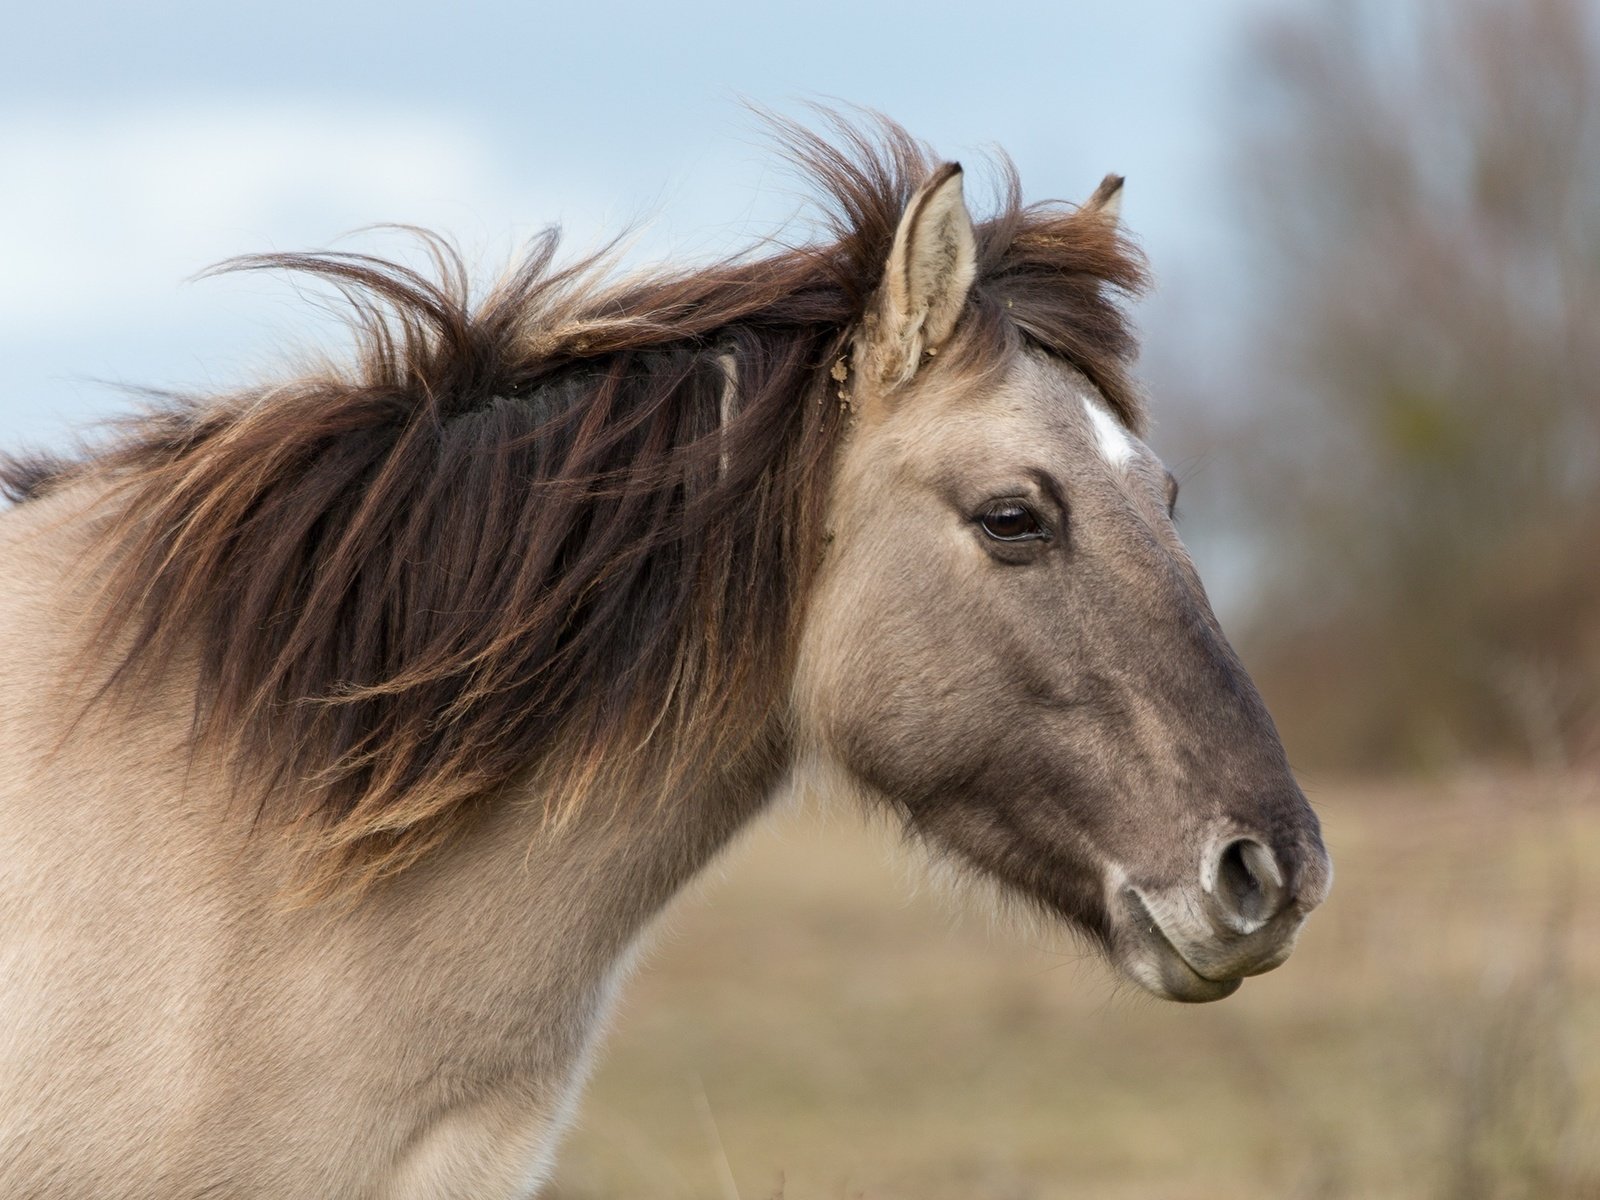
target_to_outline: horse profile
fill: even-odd
[[[442,246],[435,275],[352,254],[284,255],[233,264],[312,272],[351,295],[361,353],[353,363],[219,397],[162,400],[76,459],[7,461],[0,565],[0,1196],[508,1198],[537,1191],[572,1112],[609,1004],[655,914],[738,832],[788,789],[846,795],[897,813],[920,841],[1090,938],[1133,983],[1171,1000],[1214,1000],[1282,961],[1331,880],[1319,832],[1259,696],[1221,633],[1170,517],[1176,486],[1146,445],[1123,299],[1143,286],[1142,262],[1119,233],[1114,176],[1083,205],[1022,205],[1014,177],[993,216],[970,216],[959,171],[888,123],[785,135],[828,203],[828,222],[811,244],[683,271],[619,277],[602,258],[558,267],[552,237],[480,300]]]

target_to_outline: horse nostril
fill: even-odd
[[[1288,897],[1282,870],[1270,850],[1260,842],[1250,838],[1239,838],[1222,847],[1214,866],[1215,894],[1223,921],[1239,933],[1249,933],[1272,919],[1286,905]]]

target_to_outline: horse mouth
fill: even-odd
[[[1238,990],[1244,978],[1243,974],[1214,978],[1202,973],[1184,956],[1162,928],[1136,889],[1126,888],[1121,893],[1125,918],[1117,926],[1113,960],[1123,974],[1143,989],[1163,999],[1186,1003],[1205,1003],[1225,998]]]

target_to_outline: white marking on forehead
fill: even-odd
[[[1124,468],[1135,455],[1136,449],[1133,438],[1113,416],[1094,400],[1085,395],[1083,404],[1092,424],[1099,453],[1108,464],[1117,469]]]

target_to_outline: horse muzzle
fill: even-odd
[[[1112,916],[1114,961],[1125,975],[1158,997],[1185,1002],[1204,1002],[1224,998],[1237,990],[1244,978],[1271,970],[1289,958],[1306,917],[1326,898],[1332,882],[1332,863],[1315,833],[1275,848],[1262,838],[1230,831],[1213,836],[1204,848],[1196,878],[1178,886],[1159,887],[1119,880],[1113,884],[1108,906]]]

